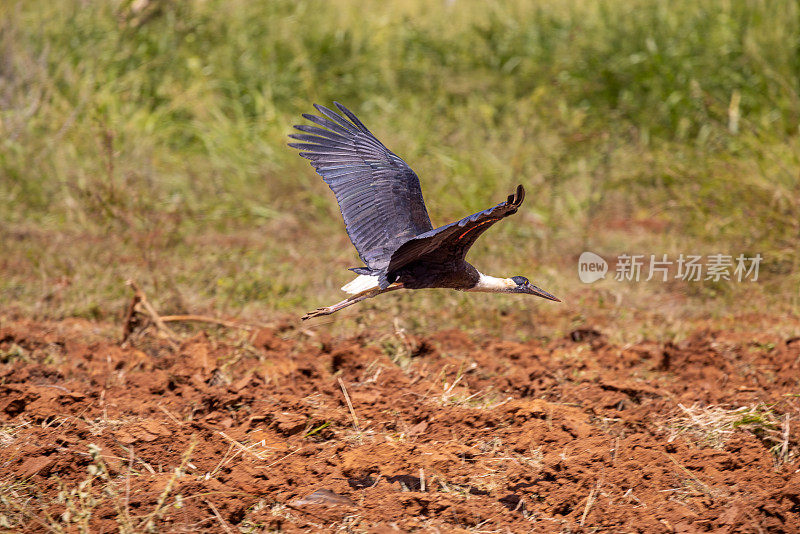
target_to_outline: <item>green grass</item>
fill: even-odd
[[[796,313],[800,304],[800,194],[800,8],[795,1],[561,2],[409,2],[387,5],[373,2],[165,0],[100,2],[5,1],[0,11],[0,300],[37,316],[115,317],[126,299],[125,278],[140,279],[161,309],[250,315],[297,314],[333,300],[357,258],[346,240],[333,197],[307,163],[286,147],[286,135],[312,103],[344,102],[420,175],[434,223],[445,223],[503,199],[521,181],[530,196],[521,214],[492,230],[470,256],[487,273],[528,275],[546,289],[570,297],[575,318],[620,294],[645,308],[676,296],[708,316],[742,310],[742,303]],[[585,248],[613,256],[623,253],[761,253],[765,258],[758,285],[719,284],[582,286],[574,275],[577,255]],[[522,300],[429,292],[424,296],[384,297],[361,308],[385,310],[426,328],[433,319],[415,317],[420,306],[460,310],[452,319],[472,324],[493,323],[486,317],[518,312]]]

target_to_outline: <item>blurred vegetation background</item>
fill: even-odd
[[[510,316],[524,336],[547,334],[541,328],[558,315],[571,328],[597,313],[639,335],[675,336],[691,317],[733,317],[741,313],[799,314],[800,290],[800,8],[796,0],[698,0],[606,2],[440,1],[373,2],[198,0],[177,1],[9,0],[0,3],[0,295],[3,306],[29,316],[118,319],[130,294],[123,280],[136,278],[162,312],[204,312],[251,318],[293,317],[336,300],[358,259],[344,232],[334,197],[308,164],[286,146],[286,135],[313,103],[343,102],[419,174],[434,224],[444,224],[502,200],[520,182],[530,193],[522,212],[483,237],[469,257],[484,273],[525,276],[568,301],[561,308],[529,298],[433,291],[379,298],[335,315],[337,326],[366,328],[398,317],[411,330],[456,326],[506,331]],[[615,282],[609,278],[588,287],[577,280],[577,256],[586,249],[613,260],[618,254],[762,254],[759,282]]]

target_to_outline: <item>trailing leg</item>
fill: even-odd
[[[367,299],[380,295],[380,294],[403,288],[403,284],[396,283],[383,290],[376,288],[352,296],[338,303],[327,307],[323,307],[307,313],[302,318],[302,320],[306,320],[315,317],[333,314],[334,313],[342,309]]]

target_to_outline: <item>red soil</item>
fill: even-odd
[[[479,531],[800,532],[800,401],[800,340],[700,330],[680,344],[640,343],[624,347],[612,345],[600,332],[581,329],[560,340],[521,343],[494,339],[476,341],[455,330],[421,338],[331,340],[266,329],[238,342],[198,333],[176,348],[144,336],[126,348],[93,332],[92,323],[7,321],[0,328],[0,526],[23,531],[76,530],[87,524],[92,533],[144,528],[150,518],[157,531],[335,530],[385,532],[414,530]],[[716,408],[761,407],[716,434],[687,416]]]

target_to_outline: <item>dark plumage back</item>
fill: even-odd
[[[432,225],[425,206],[418,177],[404,161],[385,147],[363,124],[356,116],[341,104],[334,102],[342,115],[320,105],[314,106],[323,116],[304,114],[304,118],[320,126],[296,125],[296,129],[305,133],[289,135],[301,143],[289,143],[291,147],[301,150],[300,155],[308,159],[335,195],[345,222],[347,233],[369,271],[386,271],[393,252],[407,240],[431,230]]]

